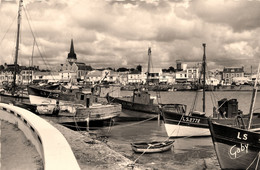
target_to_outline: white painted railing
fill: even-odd
[[[7,121],[13,124],[17,124],[19,129],[21,129],[29,141],[30,141],[34,144],[43,161],[44,169],[49,170],[76,170],[80,169],[80,168],[70,146],[64,136],[54,127],[46,121],[33,113],[27,110],[11,105],[0,103],[0,119]]]

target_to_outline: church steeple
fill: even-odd
[[[76,62],[77,60],[76,54],[75,54],[74,50],[73,39],[71,39],[70,53],[69,51],[67,59],[68,62]]]

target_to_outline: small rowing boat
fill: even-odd
[[[131,143],[131,146],[134,152],[139,153],[154,153],[163,152],[171,149],[172,145],[173,147],[174,140],[170,140],[172,141],[165,141],[161,142],[159,141],[147,142],[143,142]]]

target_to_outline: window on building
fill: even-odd
[[[81,95],[80,98],[80,100],[84,100],[84,95]]]

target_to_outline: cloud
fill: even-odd
[[[35,48],[35,63],[42,67],[45,63],[41,60],[42,56],[47,63],[54,66],[66,61],[67,55],[69,51],[70,41],[73,37],[75,50],[79,62],[84,62],[94,67],[102,67],[106,66],[115,67],[135,67],[139,64],[147,66],[147,50],[150,45],[152,49],[152,60],[155,67],[160,67],[167,68],[170,66],[175,66],[175,61],[178,60],[193,64],[201,61],[203,53],[202,47],[202,43],[207,43],[206,51],[207,55],[208,66],[219,68],[226,66],[257,65],[259,58],[259,51],[260,39],[258,39],[260,33],[259,22],[260,17],[259,6],[260,2],[256,1],[222,0],[218,1],[208,0],[198,0],[194,1],[186,0],[181,1],[175,0],[124,0],[120,1],[112,0],[108,1],[98,0],[94,1],[88,0],[62,0],[56,1],[52,0],[32,1],[26,1],[25,8],[42,55]],[[6,62],[11,64],[15,47],[16,19],[18,4],[2,3],[0,9],[0,36],[1,64]],[[31,56],[33,40],[25,13],[22,14],[21,45],[19,62],[24,63],[28,63],[28,57]],[[248,60],[247,64],[244,60]]]
[[[204,1],[206,0],[195,0],[197,1],[192,1],[190,7],[189,5],[189,10],[200,18],[208,22],[223,24],[224,24],[231,27],[235,32],[241,32],[247,30],[252,30],[258,28],[260,25],[259,21],[260,17],[260,13],[259,9],[260,7],[260,3],[258,0],[248,1],[250,0],[245,1],[239,0],[221,0],[217,1],[211,0]]]

